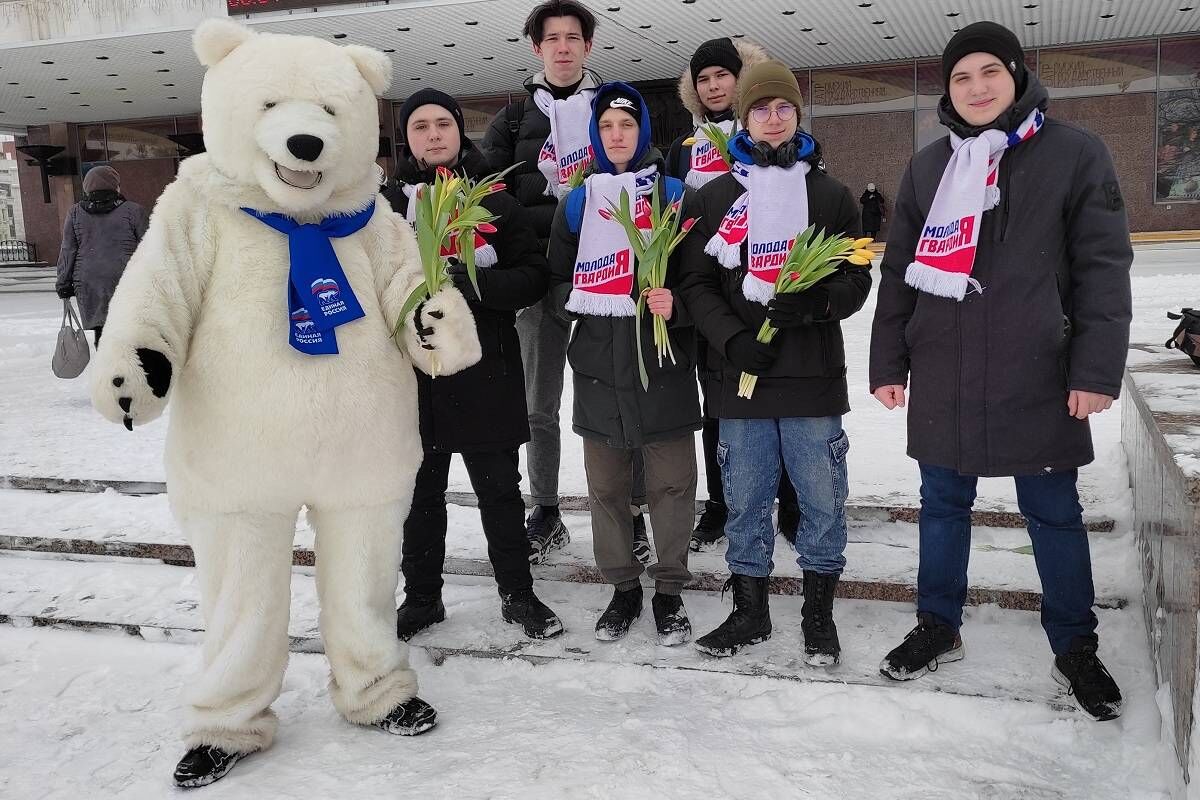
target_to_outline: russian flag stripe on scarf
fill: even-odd
[[[913,261],[906,270],[905,282],[921,291],[961,301],[970,287],[982,293],[984,287],[971,275],[977,252],[981,215],[999,204],[998,172],[1001,159],[1006,150],[1032,138],[1042,127],[1045,115],[1036,108],[1012,133],[992,129],[965,140],[952,133],[951,142],[954,151],[944,171],[919,239]]]

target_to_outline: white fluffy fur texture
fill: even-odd
[[[448,283],[420,307],[420,325],[434,331],[425,337],[424,343],[432,345],[434,350],[426,349],[416,331],[416,314],[410,316],[405,325],[406,344],[415,365],[425,373],[434,377],[453,374],[477,363],[482,355],[474,320],[466,301],[457,289]]]
[[[377,87],[384,86],[386,58],[362,48],[343,48],[315,38],[253,33],[227,20],[202,24],[195,37],[197,54],[209,67],[201,94],[207,153],[188,158],[157,202],[147,234],[131,259],[112,300],[103,339],[91,366],[93,403],[109,419],[121,421],[118,397],[131,397],[135,431],[172,403],[165,453],[170,504],[195,551],[205,623],[204,665],[185,702],[185,740],[242,752],[268,747],[277,724],[269,707],[279,690],[286,661],[291,548],[297,515],[304,506],[316,531],[322,632],[333,673],[330,693],[338,710],[353,722],[370,723],[415,694],[417,682],[393,627],[401,533],[422,455],[413,360],[428,359],[428,350],[398,349],[392,333],[402,303],[423,277],[411,228],[376,194]],[[289,258],[287,238],[240,210],[243,206],[309,221],[362,208],[374,201],[376,210],[365,228],[332,244],[366,316],[336,329],[339,355],[307,356],[290,347],[287,290]],[[447,315],[434,338],[447,369],[475,363],[480,350],[471,315],[460,297],[440,302]],[[174,368],[167,399],[151,398],[135,354],[137,347],[162,351]],[[320,136],[326,144],[316,162],[299,162],[287,152],[286,139],[300,133]],[[272,162],[294,170],[321,171],[321,182],[308,191],[283,184]]]

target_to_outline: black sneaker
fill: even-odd
[[[734,655],[744,647],[766,641],[771,637],[772,627],[768,604],[768,578],[732,574],[723,587],[722,594],[732,587],[734,608],[726,620],[718,627],[696,641],[695,647],[702,652],[715,657],[726,657]]]
[[[787,500],[779,500],[777,519],[778,523],[778,532],[794,550],[801,516],[799,506],[793,497]]]
[[[689,618],[679,595],[667,595],[656,592],[652,598],[652,608],[656,626],[659,645],[673,646],[685,643],[691,639],[692,631]]]
[[[652,559],[652,553],[649,541],[644,513],[636,513],[633,517],[633,555],[642,565],[649,565]]]
[[[694,552],[700,552],[713,550],[726,540],[724,529],[728,514],[726,506],[722,503],[707,499],[703,511],[690,539],[689,549]]]
[[[418,632],[437,623],[444,621],[446,616],[444,606],[440,596],[429,596],[417,594],[406,594],[405,600],[397,610],[397,635],[400,640],[407,641]]]
[[[961,660],[964,656],[964,649],[960,636],[950,626],[940,622],[930,613],[919,613],[917,626],[907,634],[903,642],[886,656],[880,666],[880,673],[886,677],[899,681],[915,679],[937,670],[941,664]]]
[[[394,735],[412,736],[419,735],[433,728],[437,721],[437,714],[434,708],[416,696],[396,707],[383,718],[373,723],[374,726]]]
[[[530,544],[530,552],[529,559],[531,564],[543,564],[550,552],[562,548],[571,541],[569,532],[562,520],[557,506],[535,506],[526,521],[527,536]]]
[[[623,637],[640,616],[643,603],[642,587],[638,587],[628,590],[614,589],[613,597],[596,624],[595,633],[597,639],[603,641],[614,641]]]
[[[1079,636],[1074,639],[1069,652],[1055,658],[1052,677],[1074,697],[1077,705],[1084,713],[1098,721],[1114,720],[1121,715],[1123,702],[1121,692],[1111,675],[1097,656],[1098,643],[1094,637]]]
[[[250,753],[231,753],[213,746],[202,745],[189,750],[179,762],[174,772],[174,783],[181,788],[195,788],[212,784],[226,775],[236,763]]]
[[[564,628],[556,614],[537,598],[532,589],[525,589],[506,594],[501,592],[501,604],[502,616],[505,622],[521,625],[526,635],[533,639],[548,639],[563,634]]]
[[[840,643],[832,613],[835,593],[839,578],[839,574],[824,574],[806,569],[803,574],[804,601],[802,607],[802,628],[805,644],[805,661],[809,666],[824,667],[836,665],[840,660]]]

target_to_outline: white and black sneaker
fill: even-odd
[[[206,745],[191,748],[179,762],[174,772],[174,783],[181,788],[196,788],[212,784],[226,775],[234,765],[250,753],[231,753],[217,747]]]
[[[1098,642],[1094,637],[1079,636],[1074,639],[1068,653],[1056,657],[1051,676],[1073,696],[1078,707],[1095,721],[1106,721],[1118,718],[1122,712],[1123,700],[1120,690],[1111,675],[1097,656]]]
[[[388,733],[396,735],[411,736],[419,735],[433,728],[437,722],[437,713],[433,707],[418,697],[414,696],[404,703],[396,707],[383,718],[372,724]]]
[[[633,554],[637,561],[644,565],[649,565],[653,558],[648,536],[645,518],[644,514],[639,511],[633,515]]]
[[[530,546],[529,560],[531,564],[543,564],[551,552],[562,548],[570,542],[569,532],[562,520],[557,506],[539,506],[534,507],[526,522],[526,531]]]
[[[964,656],[964,650],[960,635],[949,626],[940,622],[931,613],[919,613],[917,626],[907,634],[903,642],[886,656],[880,666],[880,674],[897,681],[912,680],[937,670],[941,664],[961,660]]]

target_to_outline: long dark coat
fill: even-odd
[[[148,223],[147,213],[141,205],[123,198],[115,192],[96,192],[94,197],[89,197],[72,207],[64,224],[57,271],[57,287],[73,286],[83,328],[93,329],[104,325],[110,300],[129,260],[146,231]]]
[[[908,454],[916,460],[978,476],[1028,475],[1079,467],[1094,459],[1088,421],[1071,418],[1066,410],[1069,389],[1119,395],[1131,320],[1130,268],[1132,256],[1126,213],[1110,154],[1097,135],[1048,117],[1040,133],[1004,153],[999,167],[1000,205],[981,217],[978,250],[972,274],[983,286],[983,294],[971,292],[960,302],[916,291],[904,281],[941,176],[952,152],[947,138],[927,146],[911,160],[895,203],[872,333],[870,365],[871,390],[886,385],[910,385],[908,408]],[[1035,107],[1046,107],[1046,91],[1031,77],[1029,87],[1004,119],[1012,129]],[[956,124],[944,101],[942,121]]]

